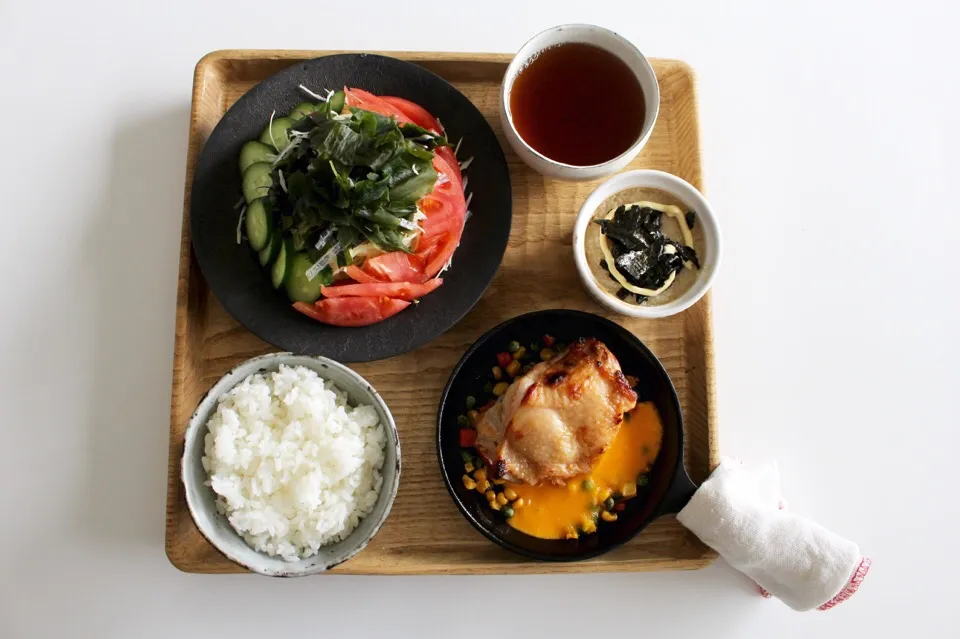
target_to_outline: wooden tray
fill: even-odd
[[[436,410],[441,392],[454,365],[471,343],[492,326],[523,312],[549,308],[573,308],[606,315],[635,332],[660,358],[677,388],[685,419],[687,467],[694,480],[701,482],[718,462],[710,295],[681,315],[659,320],[634,320],[609,314],[591,299],[578,281],[571,249],[572,228],[578,208],[596,184],[566,184],[548,180],[524,166],[503,140],[498,109],[499,83],[512,56],[495,54],[427,53],[387,53],[421,65],[449,80],[481,110],[499,137],[510,167],[514,199],[512,233],[499,274],[475,308],[453,329],[417,351],[382,361],[351,366],[377,388],[392,410],[401,434],[403,469],[399,492],[387,522],[366,550],[333,572],[365,574],[541,573],[694,569],[708,565],[716,555],[669,516],[659,519],[627,545],[598,559],[577,563],[541,563],[523,559],[488,542],[464,520],[443,486],[434,443]],[[244,572],[218,552],[199,534],[187,510],[178,472],[185,427],[201,396],[224,374],[241,361],[276,349],[253,336],[229,316],[210,292],[193,256],[188,231],[189,200],[194,168],[202,146],[227,108],[257,82],[289,65],[333,51],[214,51],[196,66],[191,114],[177,300],[166,523],[166,554],[180,570],[199,573]],[[674,60],[652,60],[661,87],[661,110],[652,138],[630,168],[656,168],[679,176],[700,188],[701,174],[695,76],[688,65]]]

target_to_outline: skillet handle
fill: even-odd
[[[656,516],[660,516],[666,514],[676,514],[685,507],[698,488],[698,487],[689,477],[685,469],[681,466],[675,476],[672,483],[657,509]]]

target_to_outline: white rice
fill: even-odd
[[[382,482],[380,471],[384,461],[385,434],[374,406],[363,405],[352,408],[347,403],[346,394],[308,368],[281,366],[278,372],[251,375],[219,399],[215,414],[208,421],[202,463],[209,476],[208,483],[217,495],[217,508],[252,548],[292,562],[316,553],[320,547],[346,537],[374,507]]]

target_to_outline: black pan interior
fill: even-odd
[[[662,511],[663,502],[676,475],[683,472],[682,454],[683,446],[682,416],[676,392],[664,368],[650,350],[629,331],[605,318],[584,312],[565,310],[546,310],[519,316],[497,326],[482,337],[469,349],[453,372],[441,399],[438,415],[438,456],[444,479],[452,498],[470,523],[491,540],[505,548],[535,559],[558,561],[584,560],[602,554],[630,540]],[[576,540],[546,540],[533,537],[511,528],[498,513],[491,511],[482,495],[466,489],[462,484],[463,465],[460,455],[457,416],[462,412],[467,395],[479,395],[498,352],[503,352],[512,339],[524,344],[541,340],[544,334],[552,335],[564,343],[580,337],[594,337],[604,342],[618,359],[625,374],[638,377],[640,381],[637,389],[641,401],[654,401],[663,423],[664,435],[660,452],[651,472],[649,486],[635,498],[630,500],[616,522],[600,522],[597,533],[583,536]]]

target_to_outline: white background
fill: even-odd
[[[957,2],[519,2],[266,2],[259,0],[132,2],[0,0],[0,280],[2,432],[0,459],[0,637],[180,637],[409,636],[428,637],[527,636],[726,637],[957,637],[959,632],[956,538],[960,511],[950,492],[960,439],[957,411],[960,312],[957,197],[960,85]],[[830,612],[801,614],[755,595],[749,583],[722,562],[692,573],[517,577],[312,578],[292,581],[184,575],[169,565],[162,549],[175,289],[192,67],[205,52],[221,48],[515,51],[527,37],[548,26],[580,20],[616,28],[649,55],[686,59],[699,73],[706,191],[722,220],[726,257],[714,289],[721,450],[746,460],[778,459],[790,507],[855,540],[876,564],[855,598]]]

